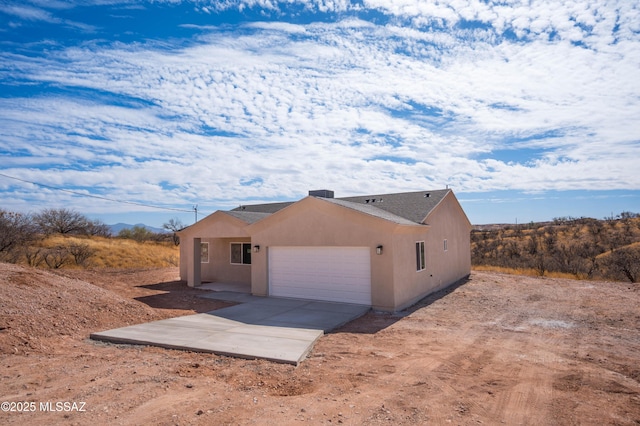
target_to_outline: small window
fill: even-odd
[[[416,242],[416,269],[417,271],[421,271],[425,269],[426,268],[425,255],[425,244],[422,240],[422,242]]]
[[[202,263],[209,263],[209,243],[207,242],[201,242],[200,246],[201,262]]]
[[[447,239],[444,239],[443,242],[443,248],[445,252],[448,251],[448,243]]]
[[[251,264],[251,243],[231,243],[230,248],[230,264]]]

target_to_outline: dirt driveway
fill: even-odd
[[[639,425],[640,417],[640,286],[620,283],[543,279],[477,272],[465,284],[432,297],[410,311],[398,315],[371,313],[320,339],[309,357],[299,367],[148,347],[116,346],[87,340],[90,331],[207,310],[223,306],[218,302],[195,298],[196,292],[176,282],[177,270],[115,271],[109,273],[75,272],[72,278],[0,264],[0,399],[18,406],[18,402],[36,402],[35,411],[0,413],[1,424],[265,424],[522,424]],[[48,410],[57,402],[84,403],[83,410]]]

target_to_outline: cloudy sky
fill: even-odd
[[[29,212],[51,207],[71,208],[106,222],[146,223],[157,227],[175,216],[188,225],[194,221],[193,207],[198,205],[199,216],[255,202],[294,200],[304,197],[310,189],[333,189],[338,197],[452,187],[473,223],[525,222],[563,216],[602,217],[626,211],[640,212],[640,3],[627,0],[497,0],[149,0],[5,0],[0,3],[0,209]]]

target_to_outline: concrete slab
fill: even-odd
[[[277,315],[291,310],[293,308],[266,305],[262,305],[258,308],[254,303],[247,303],[226,308],[211,312],[211,314],[224,318],[241,322],[255,324],[262,324],[262,321],[275,315]]]
[[[290,299],[259,297],[246,294],[223,291],[202,296],[223,300],[237,301],[241,304],[206,313],[173,318],[99,332],[91,334],[91,339],[119,343],[142,344],[169,348],[218,354],[253,359],[257,358],[297,365],[305,358],[315,343],[324,333],[336,328],[364,314],[370,309],[368,306]]]
[[[259,358],[296,365],[303,360],[317,339],[323,335],[322,330],[297,328],[293,330],[281,327],[262,327],[235,321],[209,314],[198,314],[190,316],[173,318],[90,334],[91,339],[118,343],[141,344],[201,352],[210,352],[222,355],[229,355],[246,358]]]
[[[243,293],[228,291],[212,291],[208,292],[205,292],[197,297],[204,298],[208,298],[218,300],[234,302],[241,303],[246,303],[251,301],[257,297],[247,293]]]

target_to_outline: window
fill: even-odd
[[[426,268],[425,255],[425,245],[424,241],[420,242],[416,242],[416,269],[417,271],[421,271],[425,269]]]
[[[445,252],[448,251],[448,243],[447,239],[444,239],[443,242],[443,248]]]
[[[200,245],[201,263],[209,263],[209,243],[207,242],[202,242]]]
[[[230,264],[251,264],[251,243],[231,243],[230,248]]]

